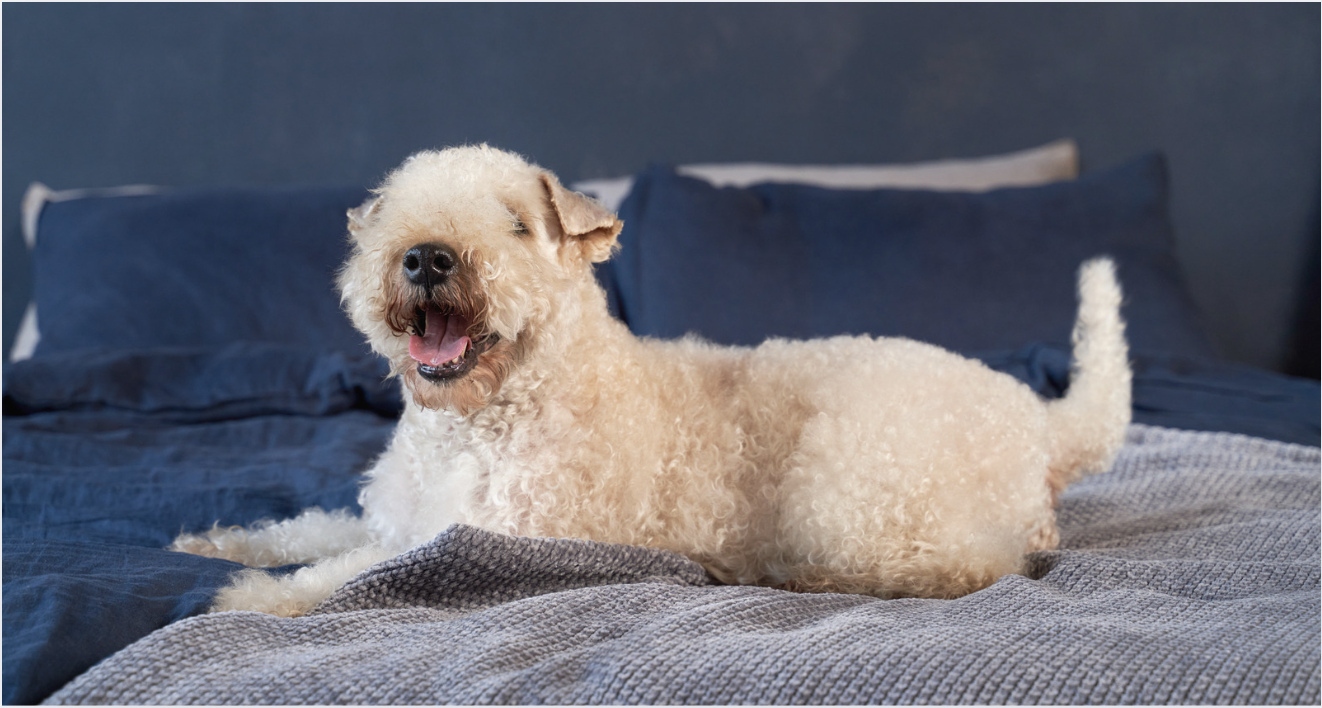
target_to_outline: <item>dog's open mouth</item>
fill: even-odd
[[[444,310],[433,305],[427,305],[416,310],[409,344],[409,354],[417,363],[418,372],[426,379],[436,382],[451,380],[465,375],[476,365],[480,355],[491,347],[499,337],[495,334],[473,340],[469,333],[472,322],[462,314]]]

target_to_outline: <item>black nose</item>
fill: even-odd
[[[407,251],[403,258],[403,269],[410,282],[428,289],[441,284],[457,270],[458,258],[454,250],[443,244],[428,243],[416,245]]]

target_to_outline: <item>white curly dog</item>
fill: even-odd
[[[369,471],[360,498],[363,516],[312,509],[290,520],[181,536],[170,548],[262,566],[312,563],[283,578],[247,569],[219,594],[212,610],[247,609],[291,616],[305,613],[364,568],[430,540],[456,522],[516,535],[580,538],[669,549],[698,561],[722,582],[900,597],[956,598],[1022,569],[1024,553],[1057,545],[1054,504],[1069,482],[1110,465],[1130,418],[1130,373],[1114,265],[1104,258],[1082,265],[1071,384],[1065,398],[1045,402],[1023,383],[946,350],[902,338],[838,337],[813,341],[770,340],[755,348],[716,346],[691,337],[669,342],[636,337],[610,315],[591,266],[611,256],[622,222],[591,199],[565,189],[550,172],[486,145],[417,153],[386,178],[375,197],[348,215],[355,250],[338,279],[351,320],[404,382],[406,406],[389,447]]]

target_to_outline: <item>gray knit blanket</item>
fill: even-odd
[[[1187,432],[1135,425],[1113,470],[1072,486],[1061,503],[1061,550],[1032,555],[1026,575],[1010,575],[980,592],[955,600],[891,600],[716,585],[697,564],[656,550],[572,540],[515,538],[457,525],[419,548],[366,571],[306,617],[289,620],[239,611],[192,617],[159,630],[102,662],[49,698],[50,703],[572,704],[585,703],[1045,703],[1318,704],[1320,653],[1319,449],[1227,434]]]

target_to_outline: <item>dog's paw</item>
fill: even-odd
[[[258,569],[245,569],[232,576],[231,583],[217,594],[210,611],[244,610],[261,612],[286,617],[296,617],[306,614],[351,579],[373,565],[394,556],[393,552],[377,545],[370,545],[348,551],[336,557],[328,558],[284,576],[275,576]]]
[[[226,560],[254,567],[272,567],[292,562],[298,562],[302,559],[287,560],[280,548],[273,549],[253,541],[258,540],[250,530],[238,526],[222,527],[218,525],[202,534],[181,534],[168,546],[167,550]]]
[[[207,557],[219,558],[241,562],[223,549],[214,542],[210,534],[180,534],[165,550],[187,553]]]
[[[294,576],[277,577],[257,569],[245,569],[232,576],[230,585],[220,590],[208,612],[239,611],[255,611],[282,617],[298,617],[304,615],[316,606],[327,594],[319,588],[310,588],[296,581]]]

